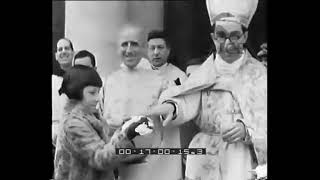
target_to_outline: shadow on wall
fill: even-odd
[[[65,2],[63,1],[53,1],[52,4],[52,49],[52,73],[57,75],[61,75],[62,71],[58,63],[55,59],[56,45],[59,39],[64,37],[65,11]]]

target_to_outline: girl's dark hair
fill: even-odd
[[[98,73],[92,68],[86,66],[80,65],[75,65],[66,71],[63,77],[63,81],[60,89],[59,90],[59,94],[65,93],[69,99],[80,100],[82,100],[83,96],[83,89],[88,86],[102,87],[102,81]]]

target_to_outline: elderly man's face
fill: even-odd
[[[151,64],[156,67],[160,67],[167,62],[167,59],[169,55],[170,51],[170,50],[166,45],[166,43],[164,39],[160,38],[153,38],[155,39],[150,39],[148,42],[148,56]]]
[[[129,28],[125,30],[120,34],[119,44],[120,48],[120,55],[124,64],[129,68],[131,68],[131,69],[137,66],[137,65],[140,61],[142,57],[142,44],[139,30],[133,28]]]
[[[58,41],[57,46],[56,59],[62,67],[67,66],[71,66],[71,64],[74,52],[71,48],[70,42],[65,39],[62,39]]]
[[[221,57],[222,59],[228,63],[232,63],[236,60],[240,58],[243,52],[243,44],[246,42],[247,38],[247,32],[244,33],[240,24],[234,22],[224,21],[218,21],[215,26],[215,30],[213,34],[211,34],[213,40],[215,44],[217,51],[217,52]]]

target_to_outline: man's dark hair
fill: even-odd
[[[80,58],[89,57],[91,59],[91,63],[93,67],[96,67],[96,63],[95,58],[93,54],[86,50],[82,50],[80,51],[75,55],[74,60],[74,66],[76,61],[76,60]]]
[[[102,82],[101,78],[97,72],[92,68],[82,65],[76,65],[67,70],[64,75],[61,87],[59,90],[59,94],[65,93],[69,99],[82,100],[83,96],[83,89],[88,86],[93,86],[101,88],[102,86]]]
[[[153,30],[148,33],[147,41],[149,41],[151,39],[159,38],[164,39],[164,40],[166,44],[166,46],[170,48],[170,43],[168,38],[168,34],[164,31],[158,30]]]

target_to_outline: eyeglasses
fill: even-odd
[[[234,43],[237,42],[243,35],[244,34],[239,34],[239,32],[232,32],[228,35],[224,32],[216,32],[215,34],[215,38],[218,42],[223,43],[227,40],[225,39],[229,39],[231,43],[232,42]]]

